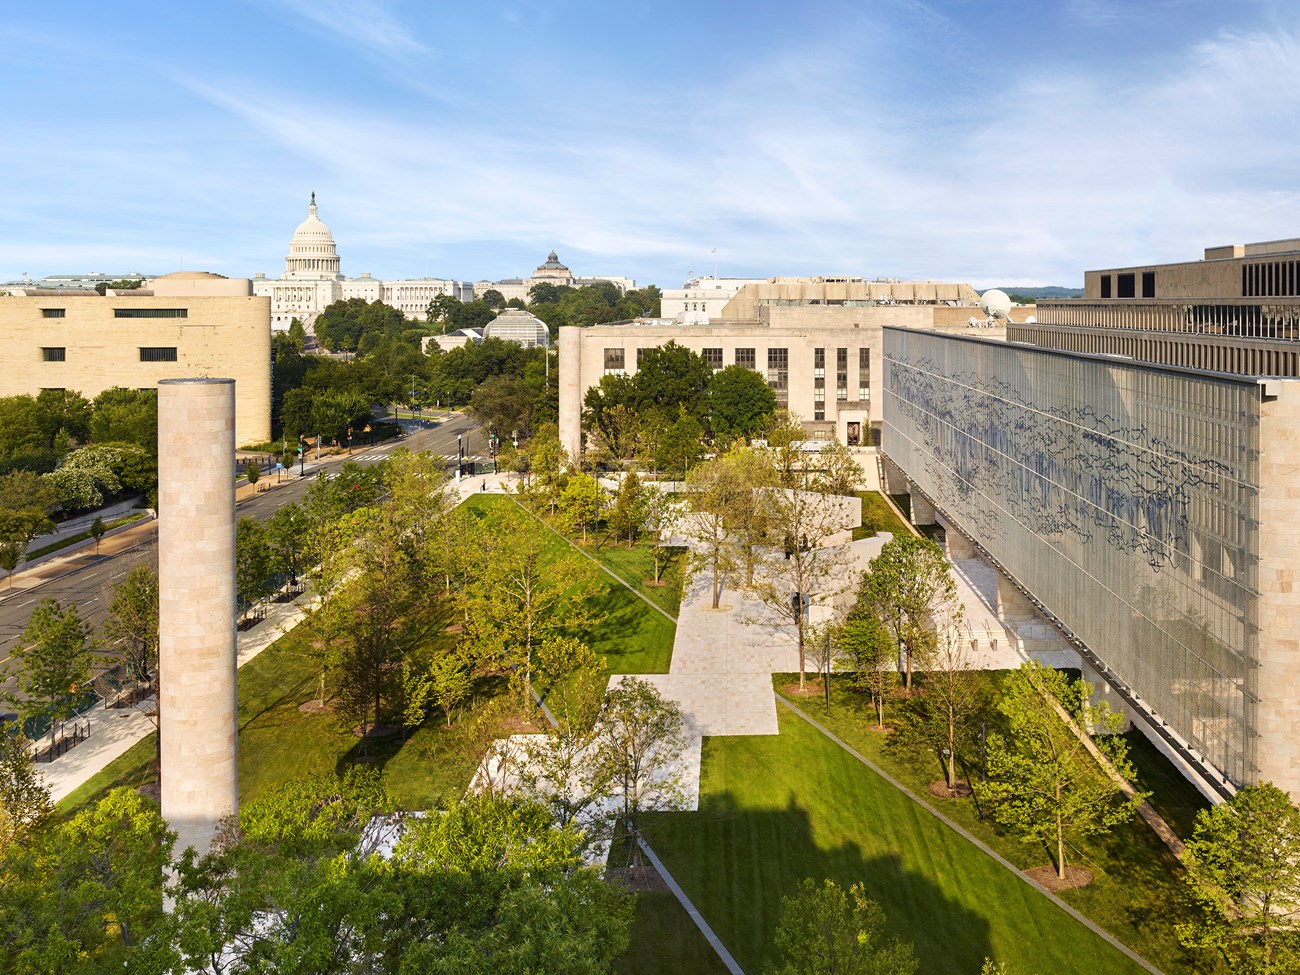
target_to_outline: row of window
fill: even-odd
[[[1241,268],[1242,276],[1242,297],[1291,297],[1300,296],[1300,276],[1297,272],[1297,261],[1292,261],[1243,264]]]
[[[139,362],[171,362],[178,361],[177,348],[173,347],[139,347]],[[49,362],[66,362],[66,347],[41,347],[42,361]]]
[[[114,308],[114,318],[188,318],[188,309],[181,308]],[[66,309],[62,308],[41,308],[42,317],[49,319],[66,317]]]
[[[1100,279],[1101,298],[1106,299],[1114,297],[1123,299],[1137,297],[1136,292],[1137,277],[1134,272],[1114,274],[1115,288],[1115,294],[1112,296],[1112,274],[1103,274]],[[1141,298],[1156,298],[1155,287],[1155,272],[1141,272]]]
[[[789,350],[785,348],[768,348],[765,378],[777,396],[778,404],[783,407],[788,404],[789,370]],[[814,421],[825,421],[825,390],[826,348],[814,348]],[[836,400],[842,402],[849,401],[849,348],[837,348],[836,353]],[[858,348],[858,402],[870,402],[870,348]],[[604,372],[611,374],[623,374],[626,370],[626,353],[622,347],[608,347],[603,350]],[[736,348],[734,352],[734,364],[757,372],[756,348]],[[717,371],[724,367],[724,350],[720,348],[703,348],[701,354],[712,370]],[[646,350],[640,347],[637,351],[637,367],[640,368]]]

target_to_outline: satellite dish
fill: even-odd
[[[969,328],[973,328],[978,327],[981,323],[979,318],[972,316],[968,319],[967,326]]]
[[[997,289],[991,289],[982,295],[980,301],[980,307],[990,318],[999,319],[1004,319],[1008,318],[1012,306],[1012,302],[1005,292]]]
[[[1025,324],[1037,324],[1037,320],[1036,317],[1031,315],[1025,319]]]

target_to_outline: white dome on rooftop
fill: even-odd
[[[328,227],[317,215],[318,210],[313,191],[308,210],[308,216],[295,230],[286,261],[286,275],[297,277],[332,277],[339,274],[340,264],[335,242]]]

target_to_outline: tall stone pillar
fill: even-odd
[[[230,379],[176,379],[160,381],[158,404],[159,495],[158,529],[160,657],[161,812],[178,836],[178,851],[193,846],[200,854],[208,850],[220,819],[237,811],[236,621],[234,469],[235,382]]]
[[[581,374],[582,366],[580,328],[571,326],[564,326],[559,329],[558,343],[559,351],[558,422],[560,445],[574,461],[580,456],[582,443],[581,422],[582,401]]]

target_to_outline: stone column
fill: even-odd
[[[1004,575],[1000,571],[997,576],[998,584],[997,612],[1000,619],[1005,620],[1030,620],[1037,617],[1037,610],[1033,603]]]
[[[936,524],[936,513],[934,508],[931,504],[916,487],[914,483],[909,481],[908,486],[910,499],[912,523],[917,526]]]
[[[581,453],[582,436],[581,427],[582,394],[581,379],[581,331],[578,327],[564,326],[559,329],[558,343],[559,351],[558,415],[559,438],[561,446],[575,461]]]
[[[945,543],[947,551],[947,558],[953,562],[978,558],[978,552],[968,538],[954,527],[945,525]]]
[[[228,379],[176,379],[160,381],[158,405],[159,487],[158,559],[159,565],[160,662],[161,812],[178,836],[177,851],[192,846],[206,853],[221,818],[237,812],[236,624],[234,470],[235,381]]]

